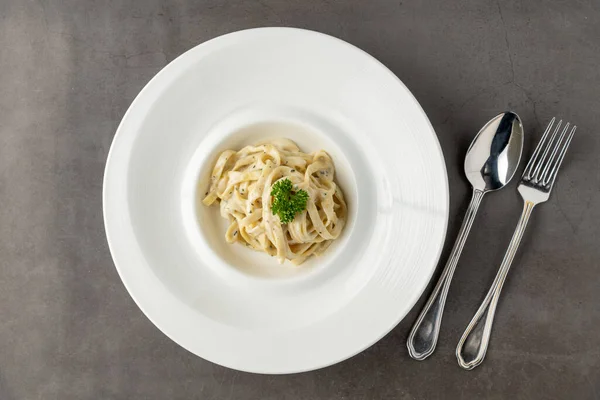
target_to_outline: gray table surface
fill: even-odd
[[[600,397],[600,195],[599,191],[600,61],[600,3],[596,1],[338,1],[334,0],[190,1],[1,0],[0,15],[0,399],[329,399],[594,399]],[[542,127],[554,114],[578,123],[579,129],[550,202],[536,211],[504,291],[487,360],[481,367],[469,373],[458,368],[453,351],[456,343],[495,274],[522,208],[515,185],[486,198],[463,254],[450,294],[438,349],[425,363],[408,358],[405,342],[416,307],[399,326],[378,343],[350,360],[315,372],[283,376],[264,376],[228,370],[192,355],[160,333],[135,305],[118,277],[105,240],[101,199],[103,168],[116,127],[134,96],[157,71],[190,47],[221,34],[245,28],[276,25],[308,28],[337,36],[370,52],[399,76],[421,102],[438,135],[446,158],[451,192],[449,236],[455,237],[470,191],[462,172],[462,160],[469,142],[481,125],[498,112],[512,108],[522,116],[527,133],[525,154],[529,155]]]

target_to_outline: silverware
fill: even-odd
[[[407,341],[407,346],[411,357],[417,360],[423,360],[433,353],[438,339],[444,306],[454,271],[483,196],[488,192],[497,190],[503,187],[512,179],[520,161],[523,143],[523,127],[519,116],[512,112],[506,112],[498,115],[488,122],[479,132],[468,149],[464,165],[465,173],[473,188],[472,198],[450,256],[438,281],[424,308],[415,323]]]
[[[456,349],[456,356],[461,367],[470,370],[481,364],[485,357],[490,337],[495,311],[503,285],[534,207],[538,204],[547,201],[556,179],[557,174],[576,129],[575,125],[568,134],[570,124],[566,123],[558,139],[557,135],[561,128],[562,120],[560,120],[550,136],[555,120],[554,117],[549,124],[533,155],[527,165],[517,189],[524,200],[524,207],[519,221],[499,270],[488,293],[463,335]]]

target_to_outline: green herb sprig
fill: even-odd
[[[278,215],[282,224],[286,224],[290,222],[295,218],[296,214],[300,213],[306,209],[307,203],[309,196],[308,192],[302,189],[294,191],[292,183],[289,179],[284,179],[275,183],[272,188],[271,195],[273,198],[272,206],[271,207],[273,215]]]

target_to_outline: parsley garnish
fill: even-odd
[[[305,190],[301,189],[294,192],[292,190],[292,183],[288,178],[277,182],[273,185],[271,193],[273,197],[272,207],[271,207],[273,215],[278,215],[282,224],[286,224],[292,221],[295,217],[295,215],[305,210],[309,196]]]

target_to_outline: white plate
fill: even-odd
[[[184,348],[208,360],[235,369],[263,373],[288,373],[316,369],[344,360],[374,343],[400,322],[420,296],[435,269],[444,240],[448,213],[448,187],[444,161],[435,133],[421,107],[400,80],[374,58],[339,39],[309,31],[286,28],[264,28],[232,33],[199,45],[173,61],[152,79],[131,105],[117,131],[107,162],[104,183],[104,216],[109,245],[120,276],[135,302],[156,326]],[[237,245],[224,244],[224,229],[217,210],[197,205],[204,192],[209,171],[219,149],[239,147],[270,135],[292,137],[306,152],[322,148],[331,154],[349,206],[349,222],[342,236],[323,257],[313,259],[299,267],[277,264],[275,260]]]

